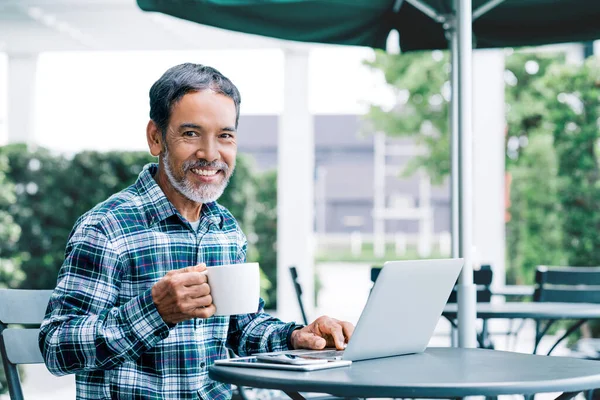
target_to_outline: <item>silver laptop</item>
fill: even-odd
[[[279,353],[305,357],[355,361],[408,354],[424,352],[465,261],[461,259],[441,259],[406,261],[390,261],[385,263],[378,277],[368,300],[356,325],[354,333],[345,350],[293,350]]]

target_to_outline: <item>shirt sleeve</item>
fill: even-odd
[[[291,332],[298,327],[294,322],[286,323],[264,312],[264,300],[260,299],[257,313],[231,316],[230,320],[227,344],[237,354],[241,356],[246,356],[256,353],[280,351],[289,349],[289,339]]]
[[[169,327],[162,319],[153,302],[150,289],[118,305],[121,277],[123,273],[123,262],[111,242],[98,226],[81,226],[75,229],[67,245],[65,260],[59,272],[57,286],[51,296],[45,317],[40,329],[39,344],[47,367],[52,374],[59,375],[86,371],[111,369],[126,361],[132,361],[138,359],[142,353],[151,348],[158,342],[169,335]]]

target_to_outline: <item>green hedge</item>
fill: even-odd
[[[144,165],[157,159],[144,152],[99,152],[85,151],[69,157],[38,147],[34,148],[21,144],[0,147],[0,156],[8,160],[9,169],[7,173],[7,179],[15,184],[16,202],[0,202],[0,214],[6,210],[22,230],[20,240],[8,249],[3,249],[3,257],[20,260],[25,279],[19,284],[4,279],[4,283],[13,287],[40,289],[54,288],[56,281],[57,273],[62,263],[67,238],[77,218],[98,203],[133,183]],[[270,173],[264,177],[253,172],[252,163],[248,158],[239,155],[235,172],[228,188],[220,200],[238,220],[251,241],[248,256],[249,261],[260,261],[263,272],[262,293],[268,307],[273,307],[276,264],[276,256],[268,253],[274,246],[276,224],[264,224],[261,217],[274,214],[275,199],[268,196],[264,202],[262,190],[271,190],[267,186],[275,183]]]
[[[16,200],[14,185],[7,178],[6,173],[8,169],[8,159],[0,154],[0,287],[4,287],[8,285],[13,286],[17,285],[24,278],[24,274],[19,270],[19,258],[13,256],[15,247],[17,245],[20,234],[20,229],[8,211],[8,209]],[[0,358],[0,394],[7,393],[7,381],[5,375],[1,356]]]

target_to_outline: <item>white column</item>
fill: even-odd
[[[474,53],[473,84],[473,131],[474,141],[473,162],[474,198],[473,243],[476,249],[477,262],[484,264],[491,264],[494,273],[493,286],[500,286],[505,284],[505,132],[504,55],[502,50],[478,50]]]
[[[29,54],[8,54],[8,116],[7,137],[9,143],[22,142],[32,142],[34,135],[34,117],[35,81],[38,55],[34,53]]]
[[[373,199],[374,203],[373,210],[373,224],[374,232],[373,239],[374,255],[379,258],[384,257],[385,253],[385,219],[384,219],[386,204],[385,188],[386,178],[386,141],[385,134],[381,132],[377,132],[374,136],[374,194]]]
[[[426,258],[431,256],[433,235],[433,210],[431,206],[431,183],[430,178],[425,171],[420,171],[419,192],[419,213],[420,211],[419,227],[418,253],[420,257]]]
[[[566,62],[570,64],[582,65],[584,61],[584,48],[583,44],[579,43],[574,43],[566,45],[565,55],[566,57]]]
[[[289,270],[289,266],[296,266],[303,291],[303,303],[309,319],[314,319],[314,235],[314,147],[313,118],[309,111],[308,96],[308,73],[309,51],[304,49],[285,49],[284,96],[283,112],[279,120],[278,153],[278,225],[277,242],[278,246],[277,315],[284,320],[301,321],[300,313]]]
[[[326,167],[322,166],[317,169],[316,174],[317,178],[316,187],[317,185],[316,202],[317,209],[316,216],[316,228],[317,234],[321,235],[325,235],[326,231],[327,203],[327,171]]]

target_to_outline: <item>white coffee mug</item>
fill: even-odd
[[[208,267],[206,271],[201,272],[207,276],[213,303],[216,307],[216,316],[222,316],[253,313],[257,312],[259,303],[260,293],[260,275],[258,263],[246,263],[242,264],[233,264]]]

